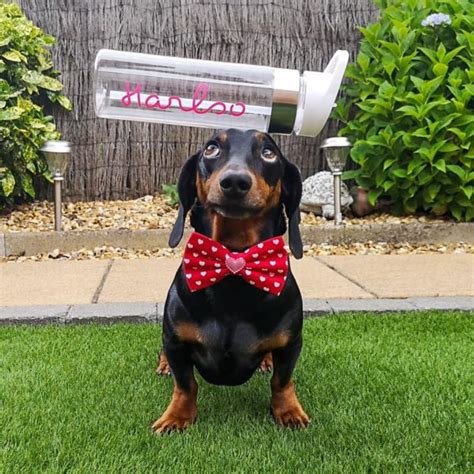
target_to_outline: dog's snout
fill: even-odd
[[[252,185],[252,180],[249,174],[245,172],[237,171],[228,171],[221,176],[220,182],[220,186],[222,191],[226,197],[233,198],[237,198],[245,196],[249,191]]]

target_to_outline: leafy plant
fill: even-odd
[[[54,43],[54,39],[32,24],[23,14],[18,5],[0,3],[0,208],[13,202],[14,198],[35,197],[34,177],[39,176],[49,179],[49,174],[45,161],[38,151],[46,140],[59,138],[59,133],[52,122],[52,116],[46,114],[45,108],[50,108],[52,103],[58,103],[67,110],[71,110],[71,104],[68,98],[60,94],[63,86],[57,79],[59,72],[53,69],[49,47]]]
[[[338,102],[334,115],[346,125],[339,133],[349,137],[353,143],[351,158],[360,168],[345,173],[345,179],[355,179],[358,185],[368,191],[369,202],[374,205],[381,196],[390,197],[395,212],[413,213],[421,209],[438,215],[451,214],[458,220],[471,221],[474,217],[474,4],[471,0],[377,0],[381,10],[379,22],[360,29],[363,37],[356,63],[349,66],[346,72],[350,82],[342,88],[346,96]]]
[[[164,196],[167,198],[168,203],[172,206],[178,206],[179,202],[179,197],[177,187],[177,185],[169,184],[163,184],[162,187],[163,192]]]

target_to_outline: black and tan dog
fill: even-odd
[[[182,265],[177,272],[168,294],[165,309],[163,328],[163,346],[157,373],[167,374],[171,372],[174,378],[174,391],[168,408],[151,428],[157,432],[183,430],[193,423],[197,415],[197,396],[198,388],[193,372],[195,366],[205,380],[214,384],[235,385],[245,383],[258,368],[274,371],[271,381],[272,396],[271,409],[274,418],[281,426],[304,427],[310,422],[296,395],[292,374],[302,346],[302,301],[300,291],[290,269],[283,290],[279,296],[272,295],[250,285],[237,275],[230,275],[213,286],[194,292],[188,290]],[[187,212],[191,211],[191,225],[198,232],[210,237],[226,246],[229,250],[241,252],[259,242],[285,233],[289,221],[289,247],[296,258],[302,258],[302,245],[299,229],[299,207],[302,185],[299,170],[284,157],[271,137],[261,132],[230,129],[216,132],[204,148],[186,161],[181,172],[178,187],[180,202],[179,213],[169,241],[173,248],[181,241]]]

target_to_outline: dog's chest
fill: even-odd
[[[192,357],[197,368],[203,377],[211,383],[232,385],[242,383],[250,377],[258,364],[261,357],[258,351],[258,335],[254,327],[247,323],[238,323],[231,325],[216,320],[207,322],[199,328],[202,336],[201,343],[193,346]]]
[[[244,321],[233,321],[228,317],[222,317],[208,320],[201,325],[201,329],[203,336],[203,341],[207,350],[219,353],[245,353],[254,352],[252,349],[259,340],[258,329],[254,324]]]

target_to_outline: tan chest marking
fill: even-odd
[[[180,323],[175,326],[175,331],[178,337],[182,342],[195,343],[204,344],[204,338],[200,330],[196,324],[192,323]]]
[[[284,347],[288,344],[290,337],[290,331],[282,331],[276,333],[273,335],[258,342],[254,347],[255,352],[266,352],[274,350],[280,348]]]

